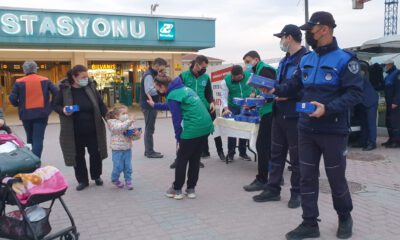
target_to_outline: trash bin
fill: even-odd
[[[120,90],[120,102],[125,105],[128,106],[132,106],[133,100],[132,91],[132,87],[129,85],[123,85],[125,86],[121,86],[119,92]]]
[[[107,99],[106,102],[107,106],[109,107],[113,107],[115,103],[115,92],[113,87],[105,87],[104,90],[104,94],[105,94]]]

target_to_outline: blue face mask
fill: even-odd
[[[246,66],[246,70],[249,72],[253,72],[253,68],[252,70],[253,66],[252,64],[247,64]]]
[[[83,79],[79,80],[79,85],[82,87],[84,87],[88,85],[88,79],[86,78],[87,79]]]

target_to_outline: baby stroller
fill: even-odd
[[[48,240],[52,239],[69,240],[79,239],[79,235],[73,218],[62,198],[68,187],[67,183],[59,170],[53,167],[48,167],[40,168],[40,159],[33,154],[14,134],[0,134],[0,147],[4,144],[12,142],[17,148],[11,151],[0,153],[0,238],[19,240]],[[58,200],[67,214],[71,224],[72,225],[55,233],[51,233],[51,226],[49,222],[49,217],[54,204]],[[6,207],[7,205],[17,207],[18,210],[6,213]],[[49,202],[50,204],[48,208],[43,208],[38,204]]]

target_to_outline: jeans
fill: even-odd
[[[45,131],[48,122],[48,118],[40,118],[38,119],[26,120],[22,120],[23,124],[27,137],[27,143],[33,144],[32,145],[32,152],[37,156],[40,158],[42,153],[43,147],[43,143]]]
[[[119,181],[120,174],[123,172],[124,173],[124,177],[126,182],[131,182],[132,180],[132,153],[131,149],[127,150],[112,150],[112,154],[113,168],[111,178],[112,182],[115,182]]]

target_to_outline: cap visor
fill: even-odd
[[[273,34],[273,36],[280,38],[282,38],[283,34],[281,33],[275,33],[277,34]]]
[[[309,30],[314,26],[316,25],[314,24],[312,24],[308,22],[298,28],[302,29],[300,30]]]

